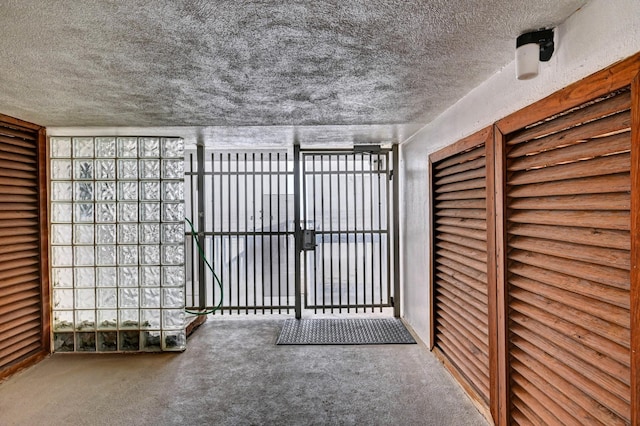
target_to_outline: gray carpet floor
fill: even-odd
[[[55,354],[39,364],[0,383],[0,425],[331,425],[487,425],[485,421],[452,378],[423,345],[309,346],[276,346],[275,342],[282,326],[283,320],[210,320],[189,339],[187,352],[180,354],[99,355],[93,354]]]

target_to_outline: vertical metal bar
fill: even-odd
[[[302,157],[299,161],[301,169],[301,189],[302,193],[301,204],[302,215],[301,222],[301,230],[306,230],[308,223],[308,200],[307,191],[308,183],[307,160],[309,156],[302,153]],[[308,283],[309,271],[309,266],[310,258],[308,253],[304,249],[302,253],[304,261],[303,265],[304,267],[304,280],[301,280],[301,290],[303,287],[305,291],[304,304],[305,310],[309,304],[309,290],[312,284]],[[314,268],[315,266],[315,259],[314,261]],[[313,282],[315,282],[314,278]]]
[[[289,219],[288,188],[289,165],[288,158],[288,152],[284,154],[285,170],[285,233],[286,231],[285,238],[286,263],[285,272],[286,276],[285,281],[285,289],[287,305],[287,313],[289,313],[289,303],[290,299],[289,286],[290,282],[289,277],[289,258],[290,254],[289,245]]]
[[[197,188],[198,200],[197,213],[198,227],[197,231],[198,235],[198,239],[204,242],[205,217],[204,208],[204,170],[205,166],[204,153],[204,147],[200,140],[198,141],[197,150]],[[203,258],[198,255],[198,269],[199,301],[199,309],[206,309],[206,293],[205,264]]]
[[[316,156],[312,154],[312,169],[311,173],[312,181],[312,196],[310,197],[305,196],[305,201],[310,200],[313,204],[313,219],[314,229],[318,229],[317,204],[316,200],[317,194],[316,183],[317,179],[316,168]],[[314,252],[313,257],[313,274],[308,273],[308,275],[313,277],[314,299],[314,306],[317,306],[317,285],[318,277],[317,252]],[[323,242],[324,242],[324,235],[320,234]],[[320,243],[320,247],[324,250],[324,245]]]
[[[239,201],[240,197],[239,176],[239,163],[240,165],[239,157],[239,153],[236,153],[235,164],[236,182],[235,195],[234,197],[236,201],[236,217],[235,230],[236,232],[240,230],[240,206]],[[240,259],[239,255],[240,243],[239,245],[240,240],[239,231],[234,238],[235,240],[235,253],[234,253],[236,261],[236,271],[238,307],[238,314],[240,314],[240,305],[241,307],[240,298]]]
[[[378,179],[378,222],[379,254],[378,259],[379,265],[379,298],[380,310],[382,313],[383,295],[383,249],[382,240],[383,236],[382,229],[383,231],[382,216],[382,204],[381,193],[382,184],[381,179],[382,175],[381,166],[381,162],[384,157],[382,155],[378,155],[378,169],[377,173]],[[386,160],[385,163],[386,166]]]
[[[393,268],[394,276],[393,280],[394,296],[394,316],[398,318],[400,317],[400,260],[399,256],[400,246],[399,201],[399,152],[398,145],[394,144],[392,148],[393,164],[393,185],[392,189],[393,193],[393,261]]]
[[[319,155],[320,159],[320,175],[321,206],[321,210],[320,214],[322,235],[322,251],[320,256],[321,262],[321,278],[320,285],[322,289],[322,312],[325,313],[325,297],[324,293],[325,283],[325,271],[326,267],[325,262],[326,236],[324,208],[325,207],[324,186],[325,177],[324,174],[324,163],[326,156],[324,155]],[[316,252],[316,260],[319,258]],[[316,284],[316,294],[317,292],[317,282]],[[317,313],[317,308],[313,311]],[[313,197],[317,197],[316,193]]]
[[[346,270],[347,306],[347,313],[351,312],[350,311],[350,289],[351,291],[350,282],[350,257],[351,253],[350,246],[350,238],[351,234],[349,226],[349,219],[350,215],[348,198],[349,200],[349,155],[345,153],[344,157],[345,163],[345,210],[346,214],[345,221],[346,249]]]
[[[219,153],[218,158],[219,156],[219,192],[220,214],[219,222],[220,222],[219,248],[220,256],[220,272],[219,274],[224,286],[227,282],[224,276],[224,241],[223,230],[224,216],[223,189],[223,154]],[[221,300],[223,300],[223,307],[224,305],[224,290],[221,294]],[[221,314],[224,314],[224,310],[225,309],[221,310]]]
[[[256,278],[257,272],[256,259],[256,243],[257,239],[256,232],[256,223],[257,219],[256,202],[256,157],[255,152],[252,155],[252,193],[253,215],[253,256],[252,260],[253,268],[253,288],[254,310],[254,314],[257,314],[257,282]]]
[[[269,247],[268,251],[269,257],[269,275],[270,301],[270,306],[273,306],[273,260],[272,256],[273,230],[273,216],[272,201],[273,197],[272,184],[273,177],[272,170],[272,154],[273,153],[269,152],[268,159],[269,171],[268,169],[269,190],[268,188],[269,204],[269,230],[268,241]],[[271,308],[271,313],[273,313],[273,308]]]
[[[342,279],[342,238],[341,231],[342,233],[341,218],[341,205],[342,201],[340,188],[341,186],[341,180],[342,174],[340,168],[340,155],[336,155],[336,165],[337,199],[337,225],[338,247],[338,303],[340,307],[338,312],[342,312],[342,292],[343,288]]]
[[[281,229],[280,220],[280,198],[281,200],[280,185],[281,176],[280,171],[280,153],[278,152],[276,157],[277,165],[276,169],[277,185],[276,191],[277,193],[277,209],[276,213],[277,227],[277,260],[278,264],[277,275],[278,301],[278,312],[280,315],[281,311],[282,301],[281,297],[282,293],[281,288],[281,238],[282,238],[280,233]]]
[[[296,139],[294,142],[294,201],[295,251],[295,315],[296,319],[300,319],[302,314],[301,309],[301,265],[300,256],[302,251],[301,238],[300,209],[300,147],[298,142]]]
[[[260,192],[262,196],[260,204],[261,206],[261,269],[261,274],[262,304],[262,313],[265,314],[265,284],[264,280],[265,274],[265,261],[264,254],[265,256],[264,237],[265,228],[264,225],[265,208],[264,197],[264,182],[265,178],[264,169],[264,153],[260,153]]]
[[[211,257],[213,264],[214,270],[217,270],[215,261],[216,261],[215,255],[216,255],[215,245],[216,237],[215,233],[216,231],[215,227],[216,223],[215,198],[216,193],[215,186],[215,155],[212,151],[211,156],[211,222]],[[213,285],[212,292],[212,305],[215,305],[217,285]]]
[[[365,191],[365,154],[361,154],[361,176],[362,180],[361,184],[362,216],[362,222],[363,258],[362,262],[363,270],[363,306],[364,312],[366,312],[367,296],[367,267],[366,269],[367,258],[366,226],[365,216],[366,214]]]
[[[228,250],[227,253],[227,258],[229,259],[228,270],[228,277],[229,287],[228,292],[229,308],[229,313],[233,315],[233,311],[231,308],[233,305],[232,299],[233,279],[233,271],[230,263],[232,250],[231,235],[230,236],[231,226],[231,158],[231,154],[227,152],[227,168],[226,172],[227,182],[227,203],[224,205],[227,213],[227,230],[228,232],[226,238]]]
[[[249,212],[248,207],[248,179],[247,158],[247,154],[245,151],[244,156],[244,181],[243,183],[244,191],[244,258],[245,280],[244,278],[245,286],[245,314],[249,314],[249,290],[248,267],[248,242],[249,238],[248,219]]]
[[[333,257],[333,190],[332,167],[332,156],[330,153],[328,156],[329,161],[328,164],[329,192],[329,225],[330,247],[329,257],[330,263],[329,280],[330,278],[330,292],[331,314],[334,310],[333,306],[334,304],[334,299],[333,295],[334,291],[333,284],[333,264],[334,266]],[[323,292],[325,288],[323,285]]]
[[[375,304],[375,271],[374,258],[375,254],[374,233],[374,208],[373,204],[374,198],[374,183],[373,166],[372,159],[374,158],[372,153],[369,158],[369,172],[370,192],[369,196],[370,208],[370,228],[369,232],[371,240],[371,311],[373,312],[375,309],[373,305]]]
[[[356,305],[355,312],[358,313],[358,292],[359,286],[358,273],[359,269],[358,246],[358,240],[359,236],[358,231],[358,203],[357,190],[358,186],[357,184],[356,161],[356,153],[352,154],[353,164],[353,177],[354,179],[353,184],[354,194],[353,192],[354,200],[354,254],[355,274],[354,278],[355,282],[355,299],[354,304]]]

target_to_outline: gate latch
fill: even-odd
[[[315,250],[316,244],[316,234],[315,230],[303,230],[302,233],[302,249],[305,250]]]

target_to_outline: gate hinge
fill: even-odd
[[[394,174],[394,170],[389,170],[389,179],[390,181],[393,180]]]
[[[394,307],[395,305],[394,301],[394,297],[392,297],[394,296],[390,297],[390,303],[391,307]]]

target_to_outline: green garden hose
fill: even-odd
[[[186,313],[194,315],[208,315],[214,313],[220,309],[222,305],[223,301],[223,286],[219,278],[215,272],[212,266],[207,259],[203,250],[199,242],[198,236],[191,221],[185,217],[185,219],[189,225],[191,230],[191,234],[194,241],[197,247],[199,254],[200,258],[204,261],[208,268],[211,272],[220,289],[220,301],[217,306],[216,306],[210,310],[197,312],[185,309]]]

